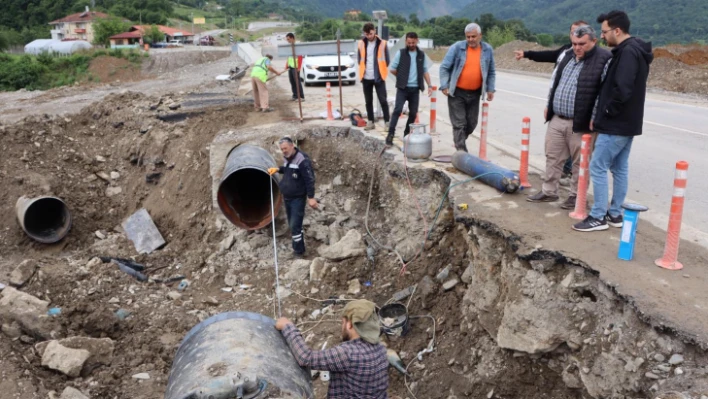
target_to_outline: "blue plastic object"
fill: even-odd
[[[457,151],[452,158],[452,164],[459,170],[473,177],[479,176],[480,181],[503,192],[512,193],[516,192],[519,188],[519,175],[502,167],[489,162],[463,151]]]
[[[61,308],[56,308],[56,307],[54,308],[50,308],[47,312],[48,315],[51,316],[56,316],[61,314]]]
[[[635,246],[637,226],[639,218],[639,213],[648,210],[646,206],[628,203],[621,206],[624,208],[623,222],[618,253],[618,259],[629,261],[632,260]]]

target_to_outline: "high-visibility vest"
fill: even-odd
[[[299,68],[302,64],[302,58],[304,58],[300,55],[298,55],[297,58],[297,67],[294,60],[292,56],[289,56],[287,62],[287,67],[295,69]]]
[[[387,42],[378,38],[377,35],[377,39],[381,40],[378,49],[377,56],[375,61],[378,62],[378,67],[380,74],[382,80],[386,80],[388,72],[388,66],[386,60],[386,56],[385,49],[386,51]],[[367,39],[359,40],[359,49],[358,47],[360,61],[359,64],[359,77],[363,80],[365,75],[366,67],[366,45]]]
[[[268,77],[268,68],[266,64],[268,57],[263,57],[257,61],[252,68],[251,77],[255,77],[259,79],[265,83]]]

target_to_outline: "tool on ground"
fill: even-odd
[[[530,117],[524,117],[522,122],[522,134],[521,147],[520,168],[519,173],[520,183],[521,187],[526,188],[532,187],[528,179],[529,157],[530,133]]]
[[[589,159],[591,152],[591,147],[592,137],[589,133],[582,136],[581,149],[577,193],[575,207],[574,211],[569,214],[572,219],[582,220],[587,217],[587,194],[589,183],[588,177],[589,175]]]
[[[366,119],[363,118],[361,112],[357,109],[353,109],[349,116],[351,122],[353,126],[360,127],[365,127],[367,124]]]
[[[389,364],[401,373],[401,374],[406,375],[408,374],[402,361],[400,357],[396,351],[392,349],[387,349],[387,357]]]
[[[687,172],[689,164],[683,160],[676,163],[674,179],[674,188],[667,231],[667,236],[663,256],[655,261],[656,265],[669,270],[680,270],[684,266],[677,260],[680,241],[680,233],[681,227],[685,193],[687,185]]]
[[[121,271],[136,278],[138,281],[143,282],[148,280],[148,277],[140,272],[142,269],[138,269],[134,268],[132,264],[128,263],[125,263],[115,259],[112,259],[111,262],[117,265]]]
[[[482,107],[482,115],[480,135],[480,139],[479,158],[483,160],[487,161],[487,143],[488,121],[488,116],[489,102],[483,102]]]
[[[298,101],[300,118],[301,124],[303,121],[302,100],[301,100],[304,93],[300,93],[300,76],[299,76],[301,65],[299,65],[297,57],[295,51],[295,45],[294,40],[291,44],[292,57],[294,61],[296,72],[295,70],[296,77],[296,81],[295,83]]]
[[[519,188],[520,182],[517,174],[500,166],[481,159],[463,151],[456,151],[452,158],[452,163],[455,168],[469,175],[477,178],[484,183],[500,191],[508,193],[515,193]]]
[[[619,259],[628,261],[632,260],[635,246],[636,234],[640,212],[648,211],[648,207],[642,205],[630,203],[626,203],[622,205],[624,210],[623,217],[623,221],[618,254]]]
[[[274,253],[275,277],[276,285],[277,311],[278,317],[282,317],[281,304],[280,292],[279,285],[279,271],[278,260],[277,243],[276,236],[275,219],[275,215],[273,193],[273,177],[269,175],[270,185],[270,194],[271,212],[272,218],[271,222],[272,226],[273,243]]]
[[[437,101],[437,86],[432,86],[432,91],[430,99],[430,129],[429,131],[431,135],[437,135],[436,127],[436,123],[437,115],[436,117]]]

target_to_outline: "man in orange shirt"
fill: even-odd
[[[465,29],[466,41],[459,41],[450,47],[440,67],[440,89],[444,95],[448,96],[448,105],[450,120],[453,126],[453,136],[456,149],[467,152],[466,140],[476,127],[478,122],[480,100],[483,93],[486,93],[486,101],[492,101],[494,97],[496,72],[492,46],[482,41],[482,31],[478,24],[472,23],[467,25]]]

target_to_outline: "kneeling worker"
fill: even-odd
[[[385,347],[379,343],[380,329],[374,303],[366,300],[357,300],[348,303],[343,310],[341,329],[343,343],[332,348],[320,351],[314,351],[308,347],[299,330],[286,318],[277,319],[275,328],[281,331],[300,367],[309,367],[314,370],[328,371],[331,373],[327,396],[328,399],[347,399],[358,398],[387,399],[388,377],[388,361]]]
[[[309,156],[297,148],[290,137],[285,137],[279,140],[279,145],[285,160],[285,165],[279,168],[269,168],[267,172],[271,175],[278,173],[283,174],[279,187],[284,199],[288,222],[291,230],[293,251],[296,256],[303,256],[305,252],[304,234],[302,229],[306,202],[313,209],[318,209],[318,204],[314,197],[315,191],[315,176]]]

